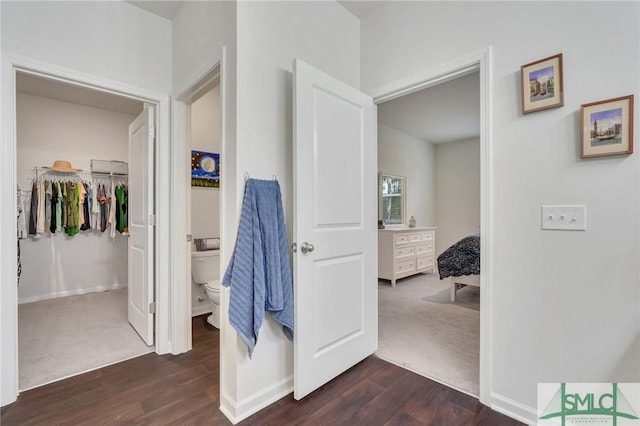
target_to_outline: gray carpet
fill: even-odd
[[[129,324],[127,320],[127,288],[118,290],[54,299],[18,305],[19,341],[19,390],[25,390],[151,352],[154,347],[148,347]]]
[[[389,281],[380,280],[379,285],[379,347],[376,354],[381,358],[476,396],[479,394],[479,358],[480,288],[469,286],[457,291],[457,302],[451,302],[448,280],[440,281],[437,274],[421,274],[398,281],[396,287],[392,288]]]

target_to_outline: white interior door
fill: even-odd
[[[147,345],[152,345],[154,332],[151,304],[154,300],[153,247],[154,232],[152,226],[153,201],[154,117],[154,107],[147,106],[144,111],[129,125],[129,183],[128,206],[128,229],[130,234],[128,248],[128,320]]]
[[[294,63],[294,218],[293,240],[298,244],[294,257],[295,332],[294,351],[294,397],[300,399],[374,352],[377,347],[377,148],[376,107],[370,97],[297,59]]]

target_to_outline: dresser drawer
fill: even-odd
[[[416,260],[414,259],[413,259],[401,262],[397,262],[395,266],[395,270],[396,274],[402,274],[408,272],[415,271],[416,269]]]
[[[421,244],[416,246],[416,253],[417,255],[428,254],[433,253],[433,245],[432,243],[428,243],[426,244]]]
[[[434,259],[433,255],[428,255],[430,256],[418,257],[417,260],[417,270],[420,270],[429,268],[433,267],[434,263]]]
[[[415,254],[415,247],[413,246],[407,246],[405,247],[396,248],[395,251],[395,257],[396,259],[400,259],[407,256],[411,256]]]
[[[409,234],[409,242],[412,243],[418,242],[421,241],[421,234],[417,233],[415,234]]]
[[[434,237],[433,233],[432,231],[428,231],[426,232],[422,232],[421,235],[421,240],[424,241],[433,241]]]
[[[409,242],[409,239],[407,234],[402,234],[404,235],[396,235],[395,237],[395,241],[396,245],[405,244]]]

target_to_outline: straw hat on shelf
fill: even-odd
[[[53,165],[51,169],[52,170],[54,171],[67,173],[76,171],[78,170],[72,168],[70,162],[65,160],[56,160]]]

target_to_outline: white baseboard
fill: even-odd
[[[48,294],[26,297],[22,298],[18,297],[18,304],[30,303],[39,301],[64,297],[93,293],[102,292],[106,291],[126,288],[128,286],[125,284],[115,284],[111,285],[106,285],[89,288],[81,288],[74,290],[62,291]]]
[[[293,376],[288,377],[249,396],[237,402],[226,393],[221,396],[220,411],[234,424],[235,424],[245,419],[271,404],[293,392]]]
[[[537,411],[536,409],[496,393],[491,393],[491,409],[526,424],[533,426],[537,425]]]
[[[205,305],[192,307],[191,317],[192,316],[193,317],[205,314],[208,314],[212,312],[212,309],[209,303]]]

